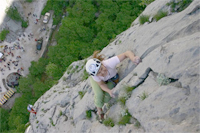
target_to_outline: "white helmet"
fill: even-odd
[[[86,70],[90,75],[95,76],[97,75],[98,71],[101,66],[101,64],[100,60],[99,60],[95,58],[93,59],[91,59],[87,61],[86,66]]]

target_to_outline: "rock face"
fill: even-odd
[[[86,119],[86,110],[95,110],[93,98],[93,93],[88,80],[82,81],[84,70],[78,68],[75,72],[71,73],[67,71],[60,80],[58,84],[54,86],[41,97],[34,105],[38,113],[36,116],[30,115],[30,120],[31,126],[28,132],[33,133],[78,132],[87,132],[91,133],[96,132],[178,132],[200,132],[200,120],[199,116],[200,112],[200,102],[199,98],[200,92],[199,76],[200,70],[199,62],[200,56],[200,8],[200,0],[194,0],[186,9],[181,12],[169,15],[156,22],[148,23],[141,25],[138,24],[138,19],[135,20],[130,28],[117,36],[116,40],[103,49],[101,53],[106,55],[107,57],[119,54],[128,50],[132,50],[137,55],[142,57],[143,61],[137,66],[133,65],[128,59],[119,64],[117,68],[119,72],[121,80],[115,88],[115,92],[118,97],[127,96],[124,90],[125,86],[137,86],[131,93],[124,106],[120,105],[116,99],[112,99],[110,106],[105,113],[110,118],[114,120],[115,127],[107,127],[96,120],[96,114],[92,113],[92,119]],[[153,16],[156,12],[152,9],[167,9],[166,4],[169,0],[157,0],[146,8],[143,14],[147,13]],[[117,124],[120,118],[121,114],[127,108],[132,117],[130,123],[123,126]],[[80,66],[84,65],[84,61],[71,63],[74,69],[78,63]],[[81,100],[78,92],[84,92],[85,94]]]

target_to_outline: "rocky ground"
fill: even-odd
[[[2,79],[6,79],[6,78],[10,73],[15,72],[19,72],[22,76],[26,76],[29,72],[28,68],[30,67],[31,63],[31,61],[37,61],[43,54],[46,48],[48,42],[49,36],[52,31],[51,29],[53,20],[52,19],[52,15],[51,13],[51,18],[48,23],[49,24],[45,24],[41,21],[43,20],[43,16],[40,16],[42,10],[46,1],[47,0],[40,1],[38,0],[31,3],[20,1],[11,0],[4,4],[7,6],[10,4],[16,6],[23,17],[28,20],[29,24],[29,26],[25,29],[21,28],[21,24],[18,22],[12,20],[8,17],[0,18],[4,20],[1,25],[1,29],[5,29],[3,28],[9,29],[10,33],[7,35],[6,40],[0,43],[0,51],[5,52],[4,55],[5,53],[6,60],[1,63],[0,62],[0,67],[2,71],[0,71],[0,81],[2,81]],[[36,43],[35,39],[38,39],[42,37],[43,39],[43,45],[41,50],[39,51],[36,50]],[[0,98],[6,93],[6,89],[4,85],[2,84],[0,85],[2,89],[2,90]],[[9,48],[5,50],[5,46]],[[38,20],[37,25],[35,22]],[[11,62],[15,61],[15,64]],[[2,13],[1,11],[1,16],[3,16]],[[10,62],[10,65],[7,64]],[[29,15],[27,14],[32,13]],[[45,30],[41,30],[44,29],[45,27]]]
[[[196,133],[200,131],[200,119],[199,115],[200,111],[200,102],[199,98],[200,92],[199,74],[200,66],[199,62],[200,58],[200,0],[194,0],[184,11],[177,13],[172,13],[156,22],[147,23],[140,25],[137,18],[133,23],[131,27],[117,36],[115,40],[103,49],[101,53],[106,55],[106,57],[117,55],[130,49],[144,60],[137,67],[131,62],[126,60],[119,64],[118,69],[121,80],[115,88],[116,99],[112,99],[108,106],[105,105],[103,109],[106,114],[106,118],[110,118],[115,122],[115,127],[107,127],[97,121],[95,112],[91,118],[87,120],[86,113],[87,110],[95,110],[94,99],[93,101],[94,94],[92,91],[89,80],[81,80],[84,72],[81,66],[84,65],[84,60],[72,63],[73,69],[77,69],[73,73],[67,70],[57,85],[55,85],[41,97],[38,100],[34,105],[34,109],[37,111],[37,115],[30,114],[30,125],[25,133],[43,133],[86,132],[88,133],[101,132],[105,133],[110,132],[120,133],[121,132],[129,133],[136,132],[167,132]],[[167,9],[166,3],[171,0],[157,0],[148,6],[142,14],[146,15],[151,15],[151,17],[155,14],[155,10],[163,9]],[[117,125],[126,108],[132,117],[130,123],[123,125]],[[137,86],[128,97],[125,91],[126,86]],[[127,97],[125,105],[123,106],[117,102],[119,97]],[[82,99],[79,95],[80,91],[85,93]]]

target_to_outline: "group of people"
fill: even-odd
[[[45,31],[47,29],[44,27],[40,29],[40,32]]]
[[[29,36],[28,37],[29,41],[33,38],[34,35],[31,33],[27,35]],[[25,44],[26,41],[23,37],[22,39],[24,42]],[[21,41],[19,38],[16,40]],[[26,37],[24,33],[23,35],[25,37]],[[18,42],[17,42],[18,44],[20,43]]]
[[[16,67],[19,67],[19,65],[18,65],[21,58],[21,56],[19,55],[15,57],[15,50],[22,50],[20,51],[25,52],[24,48],[18,44],[14,44],[14,45],[9,47],[8,45],[5,45],[3,49],[3,54],[4,54],[3,58],[0,59],[0,66],[1,64],[0,68],[1,74],[4,75],[4,71],[5,73],[6,69],[11,70],[12,66],[14,70],[18,68]],[[21,67],[16,71],[21,72]]]
[[[37,17],[37,15],[35,14],[33,14],[33,17]],[[29,16],[33,13],[29,12],[28,15]]]
[[[29,15],[30,17],[32,13],[30,11],[28,14],[27,20],[29,17]],[[38,19],[37,19],[33,22],[36,24],[38,23]],[[37,16],[36,14],[32,14],[34,15],[32,16],[37,18]]]

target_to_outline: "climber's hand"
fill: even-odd
[[[113,89],[109,91],[110,96],[113,98],[115,98],[115,96],[113,92],[114,89]]]
[[[134,62],[132,62],[136,65],[138,65],[141,61],[142,63],[142,59],[138,56],[136,56]]]

